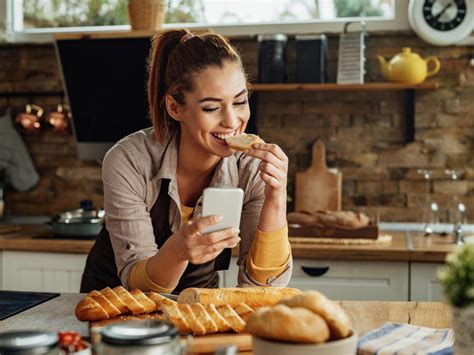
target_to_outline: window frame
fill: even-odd
[[[408,4],[409,0],[395,0],[394,18],[390,19],[382,19],[377,17],[367,18],[348,18],[294,23],[266,24],[220,25],[204,26],[201,24],[164,24],[163,29],[184,27],[197,30],[210,29],[225,36],[232,37],[251,37],[260,34],[267,34],[284,33],[290,35],[296,34],[317,33],[341,33],[345,23],[351,21],[365,21],[366,23],[368,32],[379,31],[402,31],[411,30],[408,19]],[[13,0],[7,0],[5,1],[0,1],[0,39],[9,42],[53,42],[55,34],[82,33],[97,33],[124,32],[130,31],[130,25],[104,26],[89,26],[62,28],[53,28],[31,29],[20,31],[15,31],[15,23],[14,2],[16,2],[15,6],[20,6],[21,1]]]

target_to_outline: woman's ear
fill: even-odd
[[[179,105],[174,98],[170,95],[166,95],[165,100],[166,109],[168,113],[174,120],[179,121],[181,120],[180,113],[180,107]]]

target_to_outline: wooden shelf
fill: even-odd
[[[439,84],[435,82],[427,82],[415,85],[401,83],[379,82],[370,82],[372,83],[358,84],[348,84],[326,83],[309,83],[305,84],[301,83],[267,84],[261,84],[257,83],[252,85],[253,90],[257,92],[262,92],[267,91],[271,92],[282,91],[333,91],[356,90],[365,90],[367,91],[376,90],[436,90],[439,86]]]
[[[308,91],[370,91],[393,90],[405,91],[405,106],[406,124],[405,128],[406,140],[409,143],[415,141],[415,92],[421,90],[438,90],[439,84],[435,82],[426,82],[416,85],[400,83],[382,82],[370,82],[372,83],[356,84],[319,83],[293,83],[271,84],[252,84],[253,91],[257,92],[271,92]]]

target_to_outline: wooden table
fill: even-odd
[[[443,303],[435,302],[391,302],[369,301],[341,301],[340,303],[350,318],[356,332],[360,335],[381,326],[386,322],[406,323],[416,325],[437,328],[451,328],[451,319],[449,307]],[[74,314],[75,305],[83,298],[85,294],[61,294],[60,296],[26,311],[0,322],[0,332],[16,330],[34,329],[51,331],[70,330],[78,331],[82,336],[89,337],[88,323],[77,321]]]

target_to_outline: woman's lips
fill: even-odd
[[[211,137],[213,141],[214,141],[219,144],[219,145],[228,147],[228,146],[225,140],[221,139],[220,139],[216,137],[212,134],[210,134]]]

